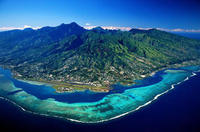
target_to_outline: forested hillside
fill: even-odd
[[[192,61],[196,62],[200,56],[200,41],[157,30],[156,29],[144,30],[133,29],[129,31],[111,30],[105,30],[99,27],[91,30],[87,30],[74,23],[69,24],[65,24],[55,27],[44,27],[37,30],[29,29],[0,32],[0,65],[5,67],[11,69],[16,77],[28,80],[35,80],[40,81],[40,80],[60,82],[71,82],[94,85],[97,86],[109,86],[115,83],[120,82],[125,84],[130,83],[135,79],[141,78],[141,76],[148,75],[152,72],[170,65],[177,64],[188,61]]]

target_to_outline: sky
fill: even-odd
[[[89,28],[96,26],[100,26],[111,29],[120,28],[126,30],[133,28],[142,28],[146,29],[151,28],[157,28],[165,30],[174,31],[200,32],[200,0],[0,0],[0,30],[6,30],[15,28],[22,29],[27,27],[31,27],[36,29],[45,26],[56,26],[62,23],[68,23],[75,22],[84,27]]]

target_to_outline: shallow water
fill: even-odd
[[[22,89],[29,94],[30,94],[42,100],[46,99],[51,98],[55,99],[57,101],[71,103],[90,102],[94,102],[98,101],[102,99],[106,96],[112,94],[119,93],[123,93],[125,90],[134,88],[138,88],[143,86],[147,86],[153,84],[154,84],[162,80],[161,74],[166,74],[162,71],[163,72],[159,72],[155,75],[151,77],[146,78],[142,80],[136,80],[137,84],[137,85],[128,86],[124,86],[119,84],[113,85],[113,89],[108,92],[94,92],[89,90],[72,92],[58,93],[55,92],[55,88],[54,90],[52,87],[45,85],[37,85],[31,84],[27,82],[14,79],[11,77],[9,71],[5,74],[11,78],[8,78],[12,81],[16,88],[17,87],[18,87]]]
[[[52,116],[56,116],[75,121],[86,122],[99,122],[116,118],[129,113],[138,109],[150,103],[161,95],[169,90],[173,88],[173,84],[177,84],[193,74],[192,72],[199,70],[199,67],[183,67],[185,68],[176,69],[164,70],[157,73],[152,77],[140,81],[140,85],[134,85],[129,87],[125,86],[115,85],[114,90],[108,93],[97,93],[89,91],[80,92],[72,93],[65,93],[61,94],[59,93],[55,93],[55,90],[48,86],[42,85],[34,85],[18,81],[14,79],[9,75],[9,71],[6,71],[0,68],[0,95],[11,100],[22,107],[26,110],[33,112]]]

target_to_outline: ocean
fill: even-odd
[[[200,107],[200,82],[199,84],[200,77],[200,73],[197,73],[197,75],[192,77],[188,80],[178,85],[173,89],[167,93],[161,96],[150,104],[140,109],[125,116],[106,122],[95,124],[85,124],[72,122],[62,119],[52,117],[48,117],[29,113],[23,111],[8,101],[0,98],[0,129],[2,132],[7,131],[20,131],[55,132],[74,132],[78,131],[83,132],[93,131],[98,132],[119,131],[134,132],[132,131],[141,132],[189,132],[199,132],[200,130],[199,124],[200,120],[200,113],[199,115]]]
[[[161,96],[156,100],[152,103],[135,112],[117,119],[108,122],[97,124],[85,124],[75,123],[68,121],[60,119],[31,114],[23,111],[18,107],[15,106],[7,101],[0,99],[0,107],[1,105],[0,114],[0,129],[9,132],[13,130],[18,131],[22,131],[53,132],[87,132],[91,131],[100,132],[108,132],[112,131],[119,132],[123,131],[130,132],[136,131],[137,132],[192,132],[199,132],[200,130],[199,122],[200,122],[200,85],[199,81],[200,79],[200,73],[197,73],[197,75],[182,83],[178,85],[174,89],[167,93]]]

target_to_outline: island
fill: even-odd
[[[129,31],[113,30],[107,30],[97,27],[90,30],[85,29],[74,22],[69,24],[62,24],[56,27],[45,27],[36,30],[29,28],[22,30],[15,30],[0,32],[0,97],[9,101],[18,106],[24,111],[47,116],[51,116],[84,123],[97,123],[111,120],[122,116],[139,109],[149,104],[160,96],[175,88],[175,86],[195,75],[200,69],[200,41],[162,31],[156,29],[142,30],[133,28]]]
[[[153,73],[160,70],[173,67],[178,67],[190,65],[196,65],[200,64],[199,57],[200,41],[198,40],[188,38],[155,29],[143,30],[136,29],[134,28],[129,31],[111,30],[105,30],[99,27],[89,30],[85,29],[74,22],[67,24],[62,24],[56,27],[46,27],[36,30],[29,28],[22,30],[16,30],[0,32],[0,66],[6,69],[10,69],[14,77],[18,79],[25,80],[42,82],[50,84],[59,92],[64,92],[68,91],[89,89],[94,91],[107,92],[112,89],[112,85],[118,83],[125,85],[130,85],[134,84],[133,80],[137,80],[149,76]]]

